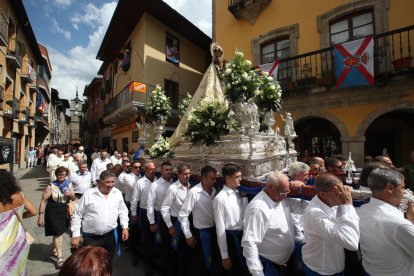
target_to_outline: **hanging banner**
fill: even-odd
[[[129,86],[129,90],[130,94],[132,92],[138,92],[145,93],[146,91],[146,84],[138,82],[132,82]]]

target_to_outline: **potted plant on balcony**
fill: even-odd
[[[325,70],[321,72],[321,78],[318,78],[316,81],[319,86],[329,86],[335,83],[335,78],[333,72],[334,71],[329,70]]]
[[[402,57],[404,58],[395,59],[392,63],[393,63],[394,70],[397,70],[411,67],[411,65],[412,57],[410,56],[406,57]]]

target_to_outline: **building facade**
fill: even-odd
[[[37,42],[21,0],[15,1],[1,1],[0,4],[0,134],[2,138],[12,139],[13,143],[13,162],[15,167],[22,168],[26,166],[25,156],[29,148],[35,146],[35,118],[37,94],[37,72],[41,66],[42,62],[41,54],[38,47]],[[0,165],[0,168],[7,168],[7,165]]]
[[[102,78],[102,89],[100,101],[103,105],[102,140],[101,145],[111,150],[127,151],[136,150],[139,146],[139,139],[142,135],[136,125],[136,121],[142,121],[146,101],[157,84],[164,88],[172,103],[174,117],[167,122],[167,135],[171,135],[178,123],[177,109],[180,99],[188,93],[193,94],[197,88],[200,81],[211,60],[209,49],[211,39],[181,15],[162,1],[150,0],[137,5],[132,1],[119,0],[118,4],[97,55],[97,59],[104,61],[98,73]]]
[[[414,46],[414,17],[411,12],[414,8],[414,2],[406,0],[399,1],[381,0],[348,1],[344,0],[324,1],[307,1],[235,0],[221,1],[213,0],[213,39],[223,47],[226,57],[231,58],[235,48],[243,52],[256,66],[279,61],[278,79],[283,89],[283,111],[292,113],[298,137],[295,142],[298,152],[309,151],[312,155],[323,156],[352,154],[358,166],[362,164],[364,154],[377,155],[387,153],[398,166],[409,161],[409,152],[414,149],[411,142],[414,136],[414,128],[412,122],[414,118],[414,84],[412,59]],[[374,85],[343,88],[336,88],[334,45],[356,40],[373,35],[374,44],[372,56],[366,57],[374,61]],[[277,116],[278,125],[282,123],[281,117]]]
[[[87,99],[84,104],[84,120],[81,125],[84,135],[85,146],[90,149],[103,147],[102,142],[103,133],[103,129],[107,128],[106,124],[103,121],[103,104],[101,103],[105,98],[105,94],[102,87],[102,78],[97,77],[92,80],[90,84],[85,86],[84,92],[83,94]]]

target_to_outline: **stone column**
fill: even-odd
[[[360,168],[363,166],[364,162],[363,163],[364,155],[364,144],[366,139],[365,136],[343,136],[342,138],[341,136],[342,148],[342,153],[346,158],[348,155],[350,151],[352,154],[352,158],[355,163],[356,167]]]

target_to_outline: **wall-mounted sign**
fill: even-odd
[[[13,143],[12,139],[6,139],[2,138],[4,139],[0,139],[0,164],[11,163],[13,162]]]
[[[145,93],[146,91],[146,84],[138,82],[132,82],[129,87],[129,92],[138,92]]]

